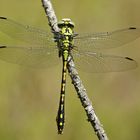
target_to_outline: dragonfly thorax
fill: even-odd
[[[66,18],[64,19],[62,19],[59,23],[58,21],[58,26],[60,30],[59,32],[58,45],[59,48],[61,48],[59,49],[63,51],[68,50],[68,51],[71,50],[71,49],[73,45],[73,41],[74,29],[73,31],[74,27],[74,24],[70,19]]]

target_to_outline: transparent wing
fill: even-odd
[[[82,53],[75,53],[77,52],[73,53],[74,62],[75,62],[77,68],[80,70],[91,73],[111,72],[116,72],[123,71],[136,68],[137,66],[137,65],[136,61],[132,59],[127,57],[123,57],[110,55],[106,55],[99,53],[86,52]]]
[[[26,25],[28,26],[24,25],[23,25],[12,20],[4,17],[0,17],[0,31],[1,31],[10,37],[14,39],[18,39],[18,40],[26,42],[31,44],[44,46],[46,47],[50,47],[55,45],[54,41],[53,40],[53,35],[48,33],[44,30],[39,29]]]
[[[0,49],[0,59],[1,59],[8,62],[18,64],[32,67],[37,68],[46,68],[52,66],[54,66],[59,63],[58,52],[57,48],[53,47],[49,49],[49,50],[43,47],[33,48],[35,47],[26,47],[18,46],[20,47],[8,46],[1,46]]]
[[[113,48],[121,46],[130,42],[138,38],[139,36],[140,38],[140,29],[133,27],[128,28],[119,30],[118,30],[111,32],[96,33],[90,34],[80,35],[75,37],[74,41],[74,45],[78,47],[76,48],[79,50],[90,51],[94,51],[96,49],[100,49]]]
[[[26,42],[30,44],[30,45],[23,47],[25,46],[0,46],[0,59],[5,60],[5,61],[22,65],[24,65],[39,68],[44,68],[52,66],[58,63],[59,63],[57,48],[55,47],[56,45],[53,40],[53,35],[46,32],[47,31],[42,30],[29,26],[23,25],[12,20],[4,17],[0,17],[0,31],[1,31],[10,37],[14,39],[18,39],[18,40]],[[32,44],[32,48],[31,46]]]

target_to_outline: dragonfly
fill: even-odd
[[[60,97],[59,106],[57,115],[56,119],[58,131],[58,134],[62,134],[63,132],[65,121],[65,93],[66,81],[67,67],[69,62],[68,58],[70,57],[75,61],[76,67],[82,70],[90,73],[99,72],[116,72],[129,70],[137,67],[137,62],[131,58],[127,57],[110,55],[106,54],[99,53],[100,50],[105,49],[116,48],[124,45],[140,37],[140,29],[135,27],[131,27],[110,32],[93,33],[77,34],[73,31],[75,26],[71,19],[67,18],[62,19],[58,24],[60,31],[52,33],[45,30],[39,29],[28,25],[24,25],[8,18],[4,17],[0,17],[0,31],[4,33],[8,36],[12,38],[26,43],[26,45],[8,45],[4,44],[0,45],[0,59],[9,62],[36,68],[48,68],[54,66],[58,64],[62,61],[63,64],[62,69],[62,76]]]

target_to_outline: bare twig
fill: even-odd
[[[72,80],[72,82],[77,92],[78,96],[79,97],[83,107],[84,107],[85,110],[88,118],[88,120],[91,124],[93,127],[95,132],[98,137],[99,140],[108,140],[107,136],[98,118],[95,113],[94,108],[93,110],[92,104],[87,95],[86,90],[84,87],[76,69],[75,70],[75,66],[73,61],[70,56],[69,58],[68,69],[70,76]],[[54,11],[50,0],[42,0],[43,6],[45,10],[46,14],[48,18],[49,24],[53,32],[58,32],[59,30],[58,26],[57,25],[57,19]]]
[[[98,137],[99,140],[108,140],[107,136],[103,128],[103,127],[100,122],[98,118],[95,113],[94,108],[93,110],[92,104],[87,95],[86,90],[83,85],[81,80],[80,79],[80,78],[76,69],[75,68],[73,61],[70,61],[68,66],[68,70],[72,80],[72,82],[77,92],[78,96],[79,97],[83,107],[84,107],[85,110],[88,118],[88,120],[91,124],[94,129],[95,132]]]
[[[48,19],[49,24],[52,30],[52,31],[59,32],[59,29],[57,25],[57,18],[54,11],[50,0],[42,0],[42,4],[44,8],[46,15]]]

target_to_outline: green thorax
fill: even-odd
[[[58,45],[60,50],[61,55],[60,53],[61,56],[63,53],[67,53],[72,49],[73,45],[73,38],[74,30],[73,32],[74,27],[74,23],[69,19],[65,18],[66,19],[62,19],[59,23],[58,21],[58,27],[60,28],[60,32],[58,33],[60,33],[60,37],[58,41]]]

